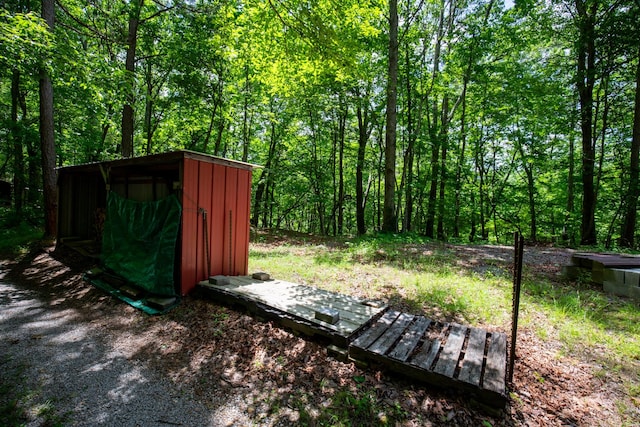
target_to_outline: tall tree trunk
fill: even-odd
[[[431,170],[431,178],[427,214],[425,234],[428,237],[433,238],[436,215],[438,182],[440,176],[439,167],[440,169],[439,160],[441,146],[440,135],[438,131],[439,118],[443,116],[439,112],[437,96],[433,95],[433,100],[431,117],[431,121],[428,125],[429,129],[429,133],[432,145]],[[437,36],[434,49],[433,62],[433,68],[431,82],[431,89],[435,87],[436,80],[439,75],[440,57],[445,26],[446,1],[442,0],[440,8]]]
[[[30,138],[24,140],[27,151],[27,182],[26,201],[27,205],[34,206],[39,205],[41,181],[42,161],[40,154],[40,141],[35,141]]]
[[[254,227],[258,227],[261,214],[263,217],[263,226],[266,226],[267,218],[268,185],[271,179],[270,175],[271,175],[272,166],[275,161],[277,142],[276,122],[272,121],[271,126],[269,150],[264,167],[261,172],[256,189],[253,213],[251,223]]]
[[[479,219],[481,232],[481,240],[488,240],[488,233],[486,230],[486,210],[487,212],[486,203],[485,185],[486,171],[484,166],[482,163],[484,160],[480,153],[480,149],[478,147],[476,154],[476,167],[478,172],[479,180],[479,211],[480,215]]]
[[[386,117],[385,152],[385,176],[383,218],[382,232],[397,232],[397,220],[395,207],[396,163],[397,89],[398,57],[398,7],[397,0],[389,0],[389,34],[388,57],[388,71]]]
[[[530,241],[536,244],[537,240],[537,214],[535,200],[535,184],[532,167],[524,165],[524,168],[527,179],[528,199],[529,203],[530,223]]]
[[[40,140],[42,160],[43,193],[44,203],[44,213],[45,221],[44,225],[45,237],[55,237],[57,229],[57,195],[56,152],[54,135],[53,100],[53,89],[51,81],[45,68],[41,68],[40,73]],[[52,32],[55,24],[55,0],[42,0],[42,16],[48,27],[48,30]]]
[[[577,85],[579,96],[582,139],[582,183],[583,191],[581,229],[581,245],[595,245],[597,241],[595,219],[595,194],[594,179],[595,147],[593,143],[593,93],[595,82],[596,49],[595,44],[595,18],[598,5],[597,1],[576,0],[576,6],[578,13],[579,25],[578,23],[579,37],[577,51]]]
[[[203,144],[202,151],[206,153],[208,152],[208,148],[213,130],[216,115],[217,111],[218,103],[217,101],[214,101],[213,109],[210,118],[209,123]]]
[[[405,208],[403,224],[403,232],[410,232],[412,228],[413,204],[413,170],[416,133],[414,129],[413,116],[413,111],[411,77],[410,73],[411,67],[409,54],[410,50],[407,45],[405,54],[406,62],[406,86],[407,110],[406,115],[407,125],[407,146],[404,158],[404,173],[406,176],[405,199]]]
[[[344,110],[340,112],[339,122],[338,149],[338,165],[339,171],[338,194],[337,231],[339,235],[343,235],[344,221],[344,201],[345,197],[344,190],[344,174],[343,170],[344,162],[344,149],[347,114],[347,109],[345,105]]]
[[[475,192],[471,192],[471,205],[472,209],[471,214],[470,226],[469,241],[474,243],[477,232],[476,218],[475,199]]]
[[[432,138],[433,143],[432,147],[431,166],[431,174],[429,196],[428,202],[426,224],[425,231],[425,235],[430,238],[434,237],[435,216],[437,200],[438,178],[440,175],[439,170],[440,164],[439,160],[440,150],[440,146],[437,135]]]
[[[575,162],[575,143],[574,136],[570,134],[569,141],[569,167],[567,181],[567,196],[566,211],[564,220],[562,237],[564,241],[568,241],[573,245],[574,237],[573,224],[571,224],[571,218],[573,217],[574,209],[574,184]]]
[[[242,161],[246,162],[248,159],[248,155],[250,140],[250,128],[249,107],[250,87],[250,83],[249,69],[248,65],[245,65],[245,83],[244,94],[243,117],[243,129],[242,127],[243,144],[242,149],[243,147]]]
[[[631,248],[634,247],[634,242],[636,227],[636,220],[638,201],[640,194],[639,178],[640,172],[639,158],[640,150],[640,47],[638,53],[638,60],[636,72],[636,87],[633,132],[631,147],[629,185],[626,199],[624,220],[620,240],[620,246]]]
[[[130,6],[131,8],[129,15],[127,46],[125,68],[126,90],[127,92],[123,109],[121,127],[121,153],[123,157],[128,158],[134,156],[134,112],[133,108],[134,100],[135,70],[135,64],[137,41],[137,35],[140,19],[141,10],[143,6],[144,0],[133,0]]]
[[[365,208],[364,185],[363,178],[365,162],[366,146],[371,132],[371,128],[369,124],[369,114],[368,107],[363,108],[364,101],[360,97],[357,108],[358,128],[358,146],[356,168],[356,212],[357,234],[362,235],[366,233]]]
[[[447,179],[447,169],[446,165],[448,145],[448,117],[449,111],[448,100],[448,96],[445,94],[442,105],[441,132],[440,131],[441,151],[440,182],[438,208],[437,238],[444,241],[446,237],[444,227],[445,205],[445,194]]]
[[[461,201],[462,175],[462,169],[465,160],[466,142],[466,95],[468,82],[466,76],[463,84],[462,99],[462,108],[460,122],[460,135],[461,133],[460,151],[456,167],[455,186],[454,216],[453,233],[454,238],[460,238],[460,223]]]
[[[23,132],[18,121],[18,110],[20,103],[20,80],[21,76],[19,70],[13,70],[11,85],[11,124],[13,147],[13,168],[14,172],[13,179],[14,205],[15,212],[19,215],[22,211],[24,202],[23,198],[25,186],[25,173],[23,145]]]
[[[223,152],[222,147],[222,139],[225,127],[226,127],[226,120],[222,116],[219,121],[218,130],[216,139],[214,147],[214,155],[218,156],[222,155]]]
[[[152,69],[151,61],[147,61],[145,73],[146,77],[145,109],[143,129],[146,140],[146,154],[150,155],[152,151],[152,143],[153,133],[152,126],[153,104],[153,92]]]

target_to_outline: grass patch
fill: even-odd
[[[545,328],[556,332],[558,338],[565,346],[564,351],[568,353],[579,352],[588,353],[611,370],[622,370],[630,372],[636,371],[640,360],[640,308],[637,303],[607,295],[600,290],[581,283],[565,284],[558,284],[530,277],[523,284],[524,297],[523,302],[529,311],[534,311],[545,318]],[[532,322],[530,316],[527,321]]]
[[[480,274],[456,266],[455,253],[438,243],[426,247],[424,238],[409,239],[383,235],[379,241],[372,237],[357,239],[337,245],[313,242],[302,244],[280,245],[275,249],[268,245],[254,244],[250,251],[250,271],[264,271],[276,278],[297,283],[308,284],[329,290],[367,298],[382,298],[417,312],[422,311],[438,319],[502,325],[509,320],[511,299],[511,284],[506,274]]]

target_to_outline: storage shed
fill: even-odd
[[[143,287],[156,294],[186,295],[201,281],[213,275],[246,275],[248,270],[249,233],[251,186],[253,165],[189,151],[177,151],[163,154],[59,168],[58,174],[59,203],[58,212],[58,244],[65,244],[100,258],[112,269],[134,284],[157,274],[166,275]]]

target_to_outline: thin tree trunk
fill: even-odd
[[[245,65],[245,91],[244,95],[243,118],[243,148],[242,161],[246,162],[248,159],[248,155],[250,140],[250,135],[249,102],[250,82],[249,69],[248,65]]]
[[[356,169],[356,215],[357,231],[358,235],[362,235],[366,233],[365,211],[365,206],[364,185],[363,178],[365,162],[366,147],[372,128],[369,123],[369,115],[368,106],[363,109],[362,105],[364,102],[360,97],[357,108],[358,128],[358,147]]]
[[[397,232],[397,218],[395,213],[396,155],[397,95],[398,51],[398,7],[397,0],[389,0],[389,26],[388,69],[386,120],[385,149],[385,176],[383,218],[382,232]]]
[[[343,170],[344,162],[344,156],[345,134],[347,115],[346,105],[340,114],[339,123],[339,131],[338,140],[339,144],[338,151],[339,151],[338,156],[339,180],[338,187],[338,207],[337,230],[339,235],[343,235],[344,221],[344,200],[345,196],[344,191],[344,174]]]
[[[460,134],[461,132],[460,152],[457,163],[456,169],[455,190],[454,213],[454,223],[453,234],[454,238],[460,238],[460,224],[461,202],[462,172],[462,168],[465,160],[466,142],[466,101],[467,81],[466,77],[463,84],[462,99],[462,108],[460,122]]]
[[[410,232],[412,228],[413,204],[413,171],[415,140],[415,132],[413,124],[413,114],[412,91],[410,69],[411,71],[409,48],[407,47],[405,52],[406,62],[406,85],[407,111],[406,115],[407,119],[407,146],[404,158],[404,172],[406,176],[405,199],[405,208],[403,224],[403,232]]]
[[[562,237],[564,241],[568,241],[573,245],[574,237],[573,226],[570,222],[574,212],[574,187],[575,159],[575,143],[573,135],[570,135],[569,140],[569,167],[567,181],[567,198],[566,211],[563,228],[563,235]]]
[[[15,212],[19,215],[22,211],[24,202],[23,198],[25,185],[24,167],[23,134],[18,121],[18,109],[20,102],[20,80],[21,76],[19,70],[14,70],[12,74],[11,89],[11,124],[13,147],[13,169],[14,173],[13,178],[14,206]]]
[[[218,156],[222,154],[222,139],[225,127],[226,127],[226,122],[224,118],[222,117],[219,122],[218,130],[216,139],[214,147],[214,155]]]
[[[218,106],[218,102],[214,101],[213,109],[210,118],[209,123],[205,137],[203,145],[203,152],[207,153],[208,151],[208,146],[210,142],[211,136],[213,129],[216,115]]]
[[[429,197],[428,202],[425,235],[430,238],[434,238],[435,215],[436,211],[437,197],[438,182],[440,162],[439,163],[440,145],[438,142],[438,138],[437,136],[431,140],[433,140],[431,163],[431,173]]]
[[[595,219],[595,198],[594,177],[595,149],[592,136],[593,130],[593,93],[595,82],[596,49],[595,44],[595,18],[598,2],[588,3],[584,0],[576,0],[579,22],[578,58],[577,67],[577,86],[579,94],[582,138],[582,183],[583,191],[581,229],[581,245],[593,245],[597,243]]]
[[[445,205],[445,194],[447,179],[447,169],[446,165],[448,144],[448,116],[449,112],[448,97],[446,94],[442,104],[442,113],[440,138],[441,144],[441,156],[440,179],[437,231],[437,238],[444,241],[446,237],[444,227]]]
[[[56,152],[54,134],[53,88],[51,81],[45,68],[41,68],[40,73],[40,140],[42,160],[43,192],[45,224],[44,225],[46,237],[55,237],[57,229],[57,189],[56,160]],[[49,31],[53,32],[55,21],[55,0],[42,0],[42,16],[48,27]]]
[[[137,35],[141,10],[143,6],[144,0],[133,0],[131,6],[132,9],[129,14],[126,60],[125,61],[125,78],[127,82],[126,89],[127,93],[123,109],[121,127],[122,127],[121,150],[122,156],[126,158],[134,156],[134,112],[133,108],[134,100],[135,70],[135,62],[137,42]]]
[[[440,171],[439,159],[441,146],[440,135],[438,131],[438,118],[443,116],[439,115],[437,97],[434,95],[432,109],[432,121],[429,125],[429,133],[432,144],[431,171],[431,178],[427,214],[425,235],[430,238],[434,238],[434,231],[437,201],[438,179],[440,176]],[[440,57],[444,33],[445,11],[446,7],[445,0],[441,0],[437,37],[434,50],[431,88],[435,86],[436,80],[439,74]]]
[[[28,139],[24,141],[27,151],[27,178],[26,205],[35,206],[39,204],[39,199],[41,183],[42,160],[39,154],[40,150],[40,146],[39,141],[35,141]]]
[[[640,173],[639,157],[640,151],[640,47],[638,53],[638,60],[636,72],[636,86],[634,116],[633,133],[631,145],[630,164],[629,186],[626,199],[624,219],[621,233],[620,242],[621,246],[630,248],[634,247],[636,226],[636,221],[638,202],[640,195],[639,177]]]
[[[275,160],[277,141],[276,122],[271,122],[270,142],[269,149],[266,161],[264,167],[261,172],[256,189],[253,213],[251,223],[254,227],[258,227],[260,215],[264,216],[262,225],[266,227],[268,184],[271,179],[270,176],[272,168],[272,165]]]
[[[213,130],[218,108],[222,106],[222,94],[223,84],[220,82],[218,82],[216,95],[214,95],[213,105],[213,109],[211,114],[208,128],[204,143],[203,150],[205,153],[208,152],[208,148]],[[221,117],[219,120],[221,123],[225,120]]]
[[[143,129],[146,140],[146,154],[150,155],[152,151],[152,138],[153,134],[151,120],[152,122],[153,106],[152,66],[151,61],[147,61],[147,67],[145,71],[146,77],[145,109]]]

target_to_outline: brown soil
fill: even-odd
[[[220,306],[196,294],[185,298],[179,307],[164,316],[149,316],[107,295],[84,282],[81,275],[92,263],[72,252],[56,251],[50,245],[35,250],[18,261],[0,261],[0,269],[9,270],[5,280],[36,291],[52,310],[73,311],[78,322],[86,323],[107,332],[112,345],[132,359],[146,364],[170,378],[178,389],[205,403],[220,401],[221,397],[242,396],[240,410],[250,415],[257,424],[287,425],[296,423],[314,425],[313,416],[340,411],[338,394],[348,390],[355,396],[370,396],[389,421],[399,420],[398,425],[451,425],[470,426],[493,425],[620,425],[622,421],[616,407],[621,402],[638,406],[638,402],[625,395],[621,377],[613,373],[602,373],[602,367],[588,357],[562,354],[559,344],[552,340],[543,342],[531,331],[524,329],[519,332],[517,364],[510,400],[505,410],[498,413],[488,413],[469,401],[467,396],[444,390],[439,390],[380,372],[359,368],[350,363],[343,363],[329,356],[321,343],[295,335],[272,324],[255,319],[244,313]],[[481,271],[496,265],[508,266],[511,261],[512,248],[491,246],[450,246],[463,266]],[[567,251],[545,248],[527,248],[525,263],[536,264],[539,271],[554,280],[571,254]],[[358,404],[344,400],[353,426],[371,422],[347,406]]]

